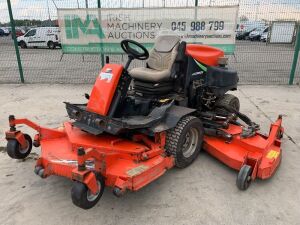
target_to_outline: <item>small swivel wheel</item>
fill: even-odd
[[[105,187],[105,183],[103,178],[100,174],[95,174],[97,180],[98,190],[96,194],[92,194],[92,193],[85,184],[77,181],[74,182],[71,191],[72,202],[77,206],[83,209],[89,209],[96,205],[97,203],[100,199],[103,193]]]
[[[251,183],[251,178],[252,168],[248,165],[243,165],[238,174],[236,182],[237,187],[241,190],[247,190]]]
[[[24,137],[27,143],[27,147],[24,149],[23,150],[20,144],[17,140],[13,139],[8,140],[7,147],[7,152],[10,157],[16,159],[23,159],[27,157],[30,153],[32,149],[32,141],[31,137],[27,134],[24,134]]]

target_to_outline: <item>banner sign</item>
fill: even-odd
[[[228,54],[233,54],[235,47],[235,35],[238,6],[232,6],[228,7],[204,7],[160,8],[134,8],[102,9],[58,9],[58,18],[61,34],[62,49],[64,53],[123,53],[120,44],[121,40],[126,39],[132,39],[143,44],[148,48],[151,48],[157,35],[168,34],[174,34],[179,35],[182,39],[188,43],[196,43],[205,44],[221,48]]]

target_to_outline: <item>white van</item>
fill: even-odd
[[[51,49],[55,49],[57,46],[61,47],[61,45],[59,33],[59,28],[57,27],[36,27],[38,28],[33,28],[28,31],[24,35],[17,38],[18,43],[21,48],[34,47],[47,47]]]

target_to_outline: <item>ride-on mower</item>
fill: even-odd
[[[236,183],[238,188],[242,190],[247,189],[251,181],[257,177],[265,179],[273,175],[281,160],[281,139],[283,132],[281,115],[271,126],[269,136],[258,133],[259,126],[239,111],[240,105],[238,98],[226,92],[237,89],[238,78],[237,72],[226,68],[226,59],[222,50],[204,45],[187,44],[177,36],[165,35],[157,38],[153,48],[149,53],[143,45],[132,40],[122,40],[121,47],[128,56],[128,61],[125,66],[107,63],[102,69],[90,94],[85,94],[88,104],[74,104],[66,102],[66,108],[71,121],[65,122],[62,128],[52,129],[42,127],[26,119],[17,119],[13,115],[9,116],[10,130],[6,132],[7,152],[11,158],[22,159],[29,155],[32,146],[41,147],[41,153],[34,170],[36,174],[43,178],[53,175],[64,176],[74,181],[71,191],[72,202],[76,205],[85,209],[93,207],[101,197],[105,186],[110,186],[115,196],[122,196],[126,190],[136,191],[158,178],[172,167],[185,168],[193,162],[202,148],[230,167],[239,171]],[[31,137],[16,129],[17,124],[25,124],[37,131],[33,143]],[[133,59],[146,60],[145,67],[128,69]]]

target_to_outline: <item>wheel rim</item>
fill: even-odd
[[[101,187],[102,189],[100,181],[97,181],[98,190],[96,194],[91,194],[93,193],[89,190],[91,189],[88,189],[87,194],[87,200],[90,202],[94,201],[95,200],[96,200],[100,193]]]
[[[22,154],[26,154],[30,148],[30,144],[28,140],[26,140],[27,146],[27,148],[23,149],[22,148],[20,144],[19,146],[19,152]]]
[[[182,145],[183,149],[182,152],[184,157],[187,158],[191,156],[196,150],[199,139],[199,133],[197,129],[195,128],[191,128],[186,134],[183,146]]]

